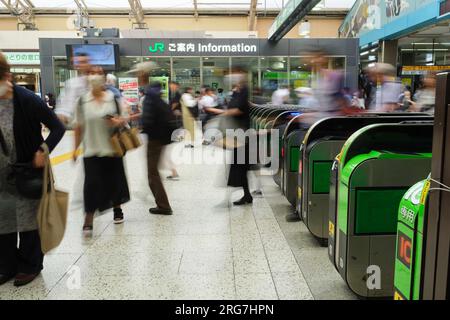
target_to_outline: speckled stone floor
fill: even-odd
[[[0,287],[0,299],[300,299],[355,299],[328,261],[326,250],[318,245],[302,223],[287,224],[283,218],[291,209],[270,177],[262,177],[265,197],[255,199],[253,206],[229,208],[220,204],[226,196],[223,186],[224,166],[216,163],[210,159],[222,159],[221,151],[213,147],[193,149],[186,149],[180,144],[174,146],[181,158],[192,160],[193,164],[184,163],[177,166],[181,176],[181,181],[164,181],[174,210],[174,216],[153,216],[147,210],[155,204],[147,185],[144,147],[126,156],[126,165],[132,200],[124,206],[126,222],[122,225],[113,225],[111,211],[96,218],[94,234],[89,240],[83,237],[81,231],[83,221],[82,202],[82,190],[83,174],[81,162],[66,161],[54,167],[58,188],[71,191],[71,204],[66,234],[63,243],[45,258],[45,268],[40,276],[28,287],[14,288],[11,282]],[[60,155],[71,150],[72,138],[69,132],[52,156]],[[209,164],[199,164],[201,157],[206,155],[210,158]],[[237,190],[231,197],[236,200],[243,194]]]

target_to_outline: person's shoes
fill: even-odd
[[[173,175],[169,176],[168,175],[167,180],[175,181],[179,181],[180,180],[180,176],[176,175],[178,176],[171,176]]]
[[[297,222],[301,221],[301,219],[300,215],[296,212],[289,214],[286,216],[286,221],[289,222]]]
[[[194,148],[194,145],[190,144],[186,145],[185,144],[185,148]]]
[[[250,204],[254,203],[253,202],[253,198],[251,197],[245,197],[245,196],[240,200],[232,203],[236,206],[240,206]]]
[[[87,226],[89,225],[84,225],[82,231],[83,235],[85,238],[89,238],[93,237],[93,225]]]
[[[211,142],[204,140],[206,141],[203,141],[202,145],[206,146],[211,145]]]
[[[14,278],[16,276],[13,274],[8,275],[2,274],[0,274],[0,286],[8,282]]]
[[[32,282],[40,273],[41,272],[34,274],[28,274],[20,273],[16,275],[14,283],[14,286],[19,287],[24,286]]]
[[[152,214],[159,215],[172,215],[173,213],[174,212],[170,209],[164,209],[156,207],[157,208],[152,208],[148,211]]]
[[[124,221],[124,215],[122,209],[116,209],[115,207],[114,212],[114,224],[122,224]]]
[[[256,191],[252,192],[252,196],[255,197],[263,197],[263,194],[261,190],[254,190]]]

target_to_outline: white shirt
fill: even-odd
[[[199,103],[199,109],[201,110],[205,108],[213,108],[217,107],[217,102],[214,98],[213,96],[206,95],[204,96],[203,96]],[[201,105],[201,109],[200,107]]]
[[[117,108],[114,95],[111,91],[107,90],[105,93],[105,97],[102,103],[96,101],[90,92],[84,95],[77,103],[75,118],[76,123],[81,125],[83,129],[83,141],[82,139],[84,157],[106,157],[113,156],[114,152],[110,142],[110,138],[113,130],[108,126],[104,117],[108,115],[117,115]]]
[[[281,105],[286,104],[287,100],[288,101],[290,94],[289,90],[287,89],[279,89],[275,91],[274,92],[272,96],[272,104],[277,105]]]
[[[384,110],[386,104],[394,104],[398,103],[400,95],[402,91],[402,87],[403,87],[401,83],[396,81],[387,81],[376,91],[376,110],[381,112],[386,110]]]
[[[66,80],[65,87],[62,91],[55,109],[55,113],[69,118],[69,119],[73,119],[79,98],[84,95],[88,93],[89,87],[87,76],[83,76]]]
[[[186,107],[191,108],[196,106],[197,102],[195,98],[189,93],[184,93],[181,98],[181,103],[185,105]]]

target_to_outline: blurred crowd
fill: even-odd
[[[0,52],[0,285],[15,277],[16,285],[24,285],[34,280],[42,269],[43,256],[37,231],[36,218],[39,201],[25,198],[10,182],[16,173],[10,169],[19,162],[34,170],[43,170],[47,158],[44,152],[47,148],[52,151],[62,138],[67,127],[74,130],[73,160],[77,161],[81,146],[84,175],[82,180],[85,217],[83,233],[92,236],[95,212],[106,212],[113,209],[113,222],[120,225],[125,220],[122,205],[131,200],[124,163],[125,145],[132,149],[140,146],[139,133],[147,135],[146,163],[148,171],[148,184],[157,205],[149,210],[151,214],[172,215],[173,211],[159,171],[163,163],[171,172],[168,180],[179,180],[180,176],[171,158],[173,141],[182,142],[187,149],[213,144],[228,151],[233,158],[227,171],[226,186],[243,189],[244,196],[233,204],[237,206],[251,204],[254,197],[262,195],[259,180],[251,193],[247,174],[251,170],[259,170],[258,163],[250,163],[250,155],[255,151],[249,147],[248,135],[244,140],[205,134],[205,129],[211,127],[223,133],[228,129],[245,132],[250,128],[250,103],[267,104],[259,89],[255,87],[250,95],[248,82],[249,76],[244,66],[235,66],[223,81],[231,91],[227,92],[223,89],[204,86],[197,91],[191,87],[181,88],[179,83],[170,81],[167,100],[164,96],[164,85],[160,82],[151,82],[151,74],[160,67],[154,62],[139,63],[128,73],[138,79],[138,96],[133,103],[124,97],[113,74],[106,74],[103,67],[92,65],[89,55],[80,52],[74,57],[73,65],[78,72],[78,76],[68,80],[58,99],[49,93],[42,99],[30,91],[14,84],[7,59]],[[324,53],[316,53],[311,59],[312,69],[310,86],[292,88],[282,85],[272,93],[271,103],[276,106],[294,104],[308,109],[299,120],[308,126],[324,117],[353,114],[361,112],[434,112],[436,80],[433,75],[425,76],[420,87],[414,93],[411,87],[403,85],[397,78],[397,70],[388,64],[378,63],[361,73],[359,90],[347,89],[345,71],[331,68],[330,58]],[[226,194],[225,205],[230,205],[230,193]],[[49,132],[43,139],[42,124]],[[17,249],[17,234],[20,238],[20,247]]]

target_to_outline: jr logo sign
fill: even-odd
[[[162,54],[165,50],[165,44],[160,42],[158,42],[153,45],[149,46],[149,50],[151,53],[162,52]]]

